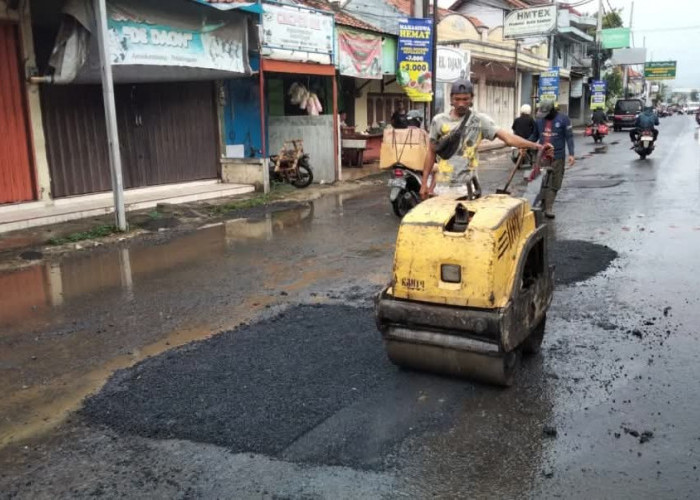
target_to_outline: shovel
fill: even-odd
[[[524,160],[525,155],[528,154],[526,150],[521,150],[520,155],[513,169],[510,174],[508,179],[505,185],[502,189],[497,189],[495,194],[502,194],[509,195],[512,193],[508,189],[515,175],[519,169],[521,165]]]

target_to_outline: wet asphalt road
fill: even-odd
[[[649,159],[639,162],[628,148],[626,133],[612,134],[604,151],[578,137],[579,164],[567,172],[552,233],[557,282],[542,354],[526,363],[516,387],[506,390],[394,368],[385,358],[372,318],[371,298],[388,279],[396,224],[380,187],[358,195],[320,199],[309,206],[209,228],[155,245],[134,243],[2,275],[0,385],[6,396],[0,404],[0,496],[27,498],[86,497],[211,498],[458,498],[697,498],[700,494],[700,410],[697,251],[700,246],[700,142],[691,116],[662,120],[660,145]],[[506,175],[507,164],[487,166],[481,178],[488,187]]]

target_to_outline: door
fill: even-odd
[[[514,102],[515,96],[515,90],[513,84],[498,82],[486,82],[486,109],[483,111],[490,116],[499,127],[510,130],[515,116]]]
[[[212,82],[173,82],[114,86],[124,186],[128,188],[218,178],[218,132]],[[47,85],[42,88],[42,108],[54,197],[61,197],[111,190],[111,182],[104,111],[101,88],[97,85]]]
[[[212,82],[172,82],[129,85],[120,85],[116,91],[117,106],[119,110],[120,132],[124,135],[121,146],[124,163],[124,182],[126,187],[146,186],[218,178],[218,147],[219,139],[214,98],[214,88]]]
[[[17,29],[15,25],[0,22],[0,132],[0,191],[0,204],[26,201],[34,199],[34,188],[27,117],[19,61]]]

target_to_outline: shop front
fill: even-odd
[[[337,30],[338,48],[338,67],[341,78],[340,110],[344,119],[341,125],[342,149],[343,166],[361,167],[365,163],[378,162],[383,134],[378,124],[384,121],[398,107],[398,102],[404,99],[398,88],[395,93],[387,92],[386,79],[394,79],[395,71],[396,49],[395,38],[384,36],[378,33],[339,26]],[[382,116],[376,116],[380,109]]]
[[[0,204],[23,202],[35,199],[36,195],[30,136],[22,64],[23,57],[20,30],[19,13],[15,12],[16,15],[4,17],[0,11],[0,123],[3,130],[0,134]],[[0,0],[0,10],[10,12],[8,6]]]
[[[251,75],[248,51],[255,17],[241,11],[223,11],[198,0],[164,4],[156,0],[107,0],[108,22],[124,185],[128,188],[220,178],[220,151],[217,81],[234,77],[242,78]],[[96,37],[92,36],[95,22],[90,0],[72,0],[64,3],[63,17],[48,65],[53,70],[51,75],[42,77],[41,100],[53,197],[63,197],[111,190],[111,181]],[[38,26],[37,33],[47,32],[52,26]]]
[[[334,42],[334,14],[300,6],[265,3],[263,7],[262,73],[261,84],[263,88],[266,156],[277,154],[290,140],[302,139],[304,151],[310,155],[314,181],[330,183],[340,179],[338,100],[338,90],[336,76]]]

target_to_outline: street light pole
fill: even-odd
[[[109,155],[116,221],[116,225],[119,231],[127,231],[127,226],[125,212],[123,186],[122,169],[114,93],[111,60],[107,36],[108,30],[106,0],[94,0],[93,4],[95,15],[99,52],[107,135],[109,148]]]

